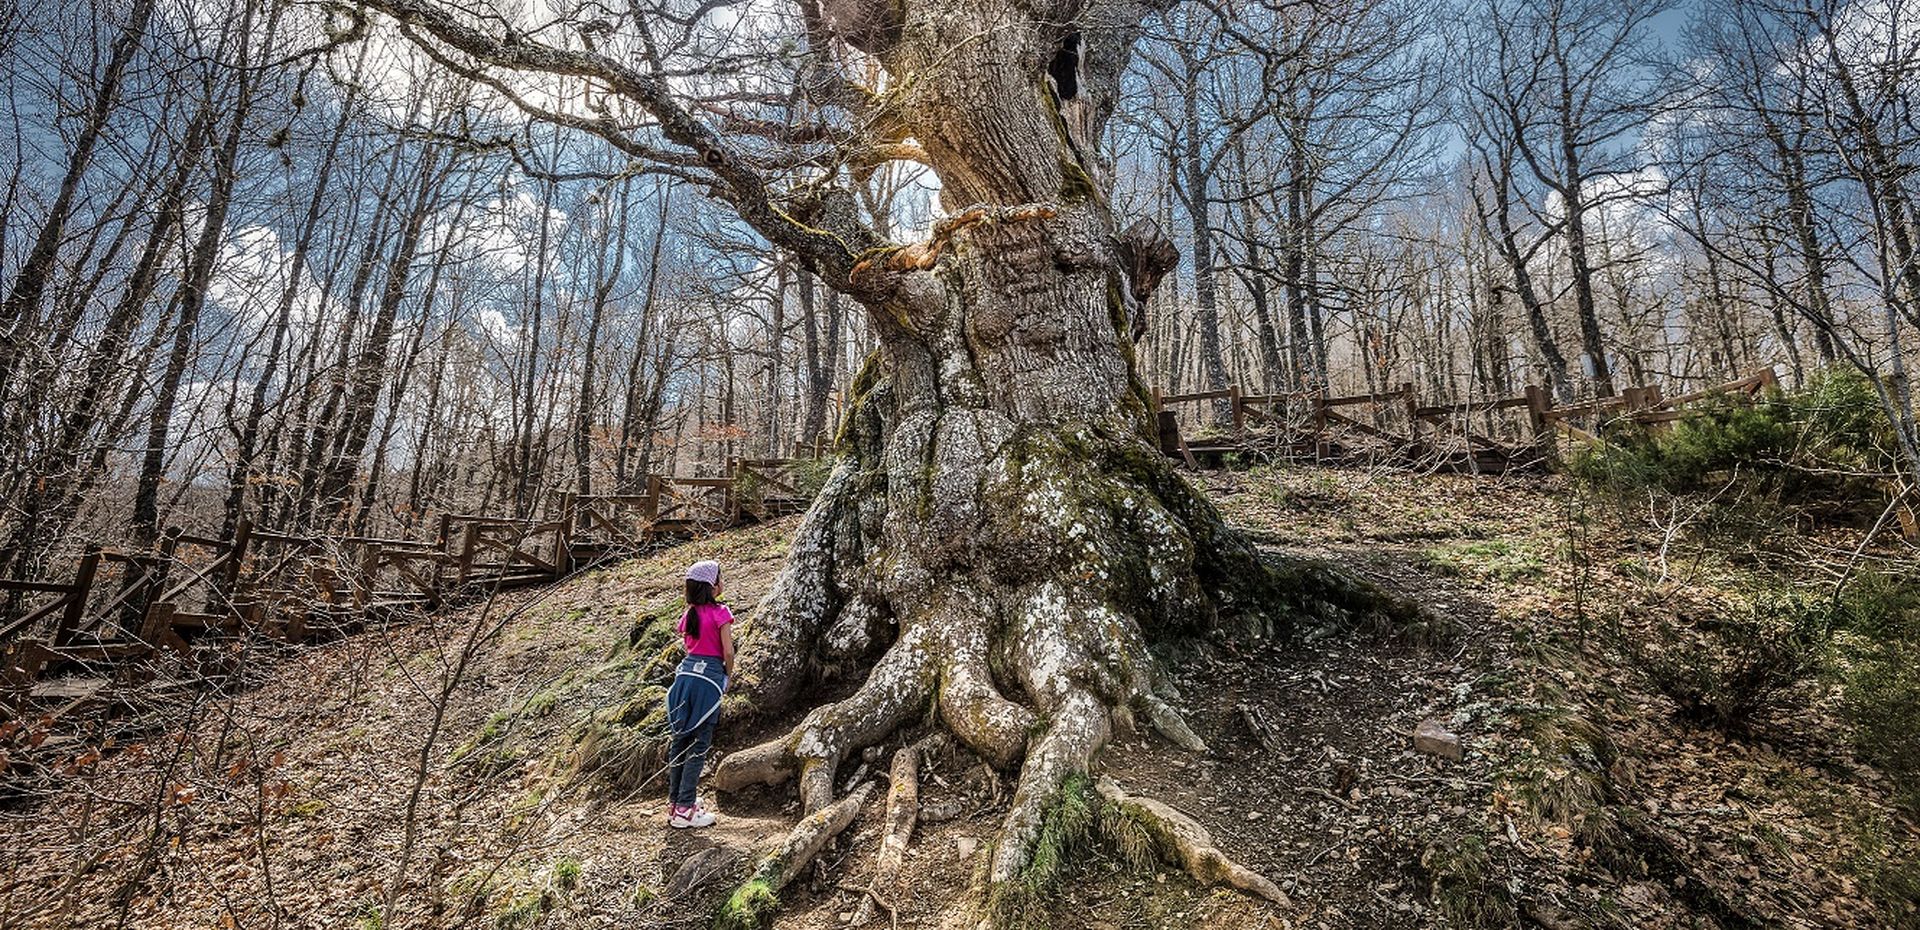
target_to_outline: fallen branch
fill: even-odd
[[[1187,815],[1162,802],[1148,798],[1129,795],[1110,779],[1101,778],[1095,787],[1102,798],[1142,824],[1160,848],[1161,853],[1176,862],[1195,879],[1209,883],[1224,883],[1283,907],[1291,905],[1289,897],[1271,881],[1234,861],[1214,846],[1205,827]]]
[[[1271,749],[1277,741],[1274,726],[1263,712],[1258,708],[1245,703],[1238,703],[1236,707],[1236,713],[1261,749]]]

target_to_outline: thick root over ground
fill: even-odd
[[[770,925],[778,906],[778,895],[834,837],[847,828],[871,794],[874,784],[866,781],[842,799],[808,815],[777,846],[762,857],[752,876],[729,897],[716,917],[716,930],[760,930]]]
[[[844,698],[816,707],[776,739],[728,754],[713,775],[722,792],[795,781],[809,817],[843,809],[835,798],[836,779],[849,756],[929,717],[964,746],[1003,771],[1018,769],[1018,783],[984,871],[986,903],[1025,895],[1065,785],[1086,780],[1114,728],[1141,722],[1185,750],[1203,754],[1207,743],[1187,723],[1155,649],[1222,636],[1245,640],[1280,634],[1301,614],[1383,615],[1401,606],[1365,585],[1318,567],[1291,566],[1277,572],[1144,442],[1087,424],[1024,433],[980,410],[951,417],[926,412],[894,427],[883,454],[854,452],[804,523],[787,573],[750,621],[748,663],[766,660],[780,681],[750,671],[743,676],[755,712],[771,712],[809,686],[866,669],[858,687]],[[1204,880],[1226,882],[1270,901],[1285,900],[1276,887],[1220,854],[1197,823],[1162,804],[1126,798],[1125,809],[1171,858]]]
[[[1139,823],[1162,856],[1179,865],[1197,880],[1209,883],[1223,883],[1282,906],[1291,905],[1288,896],[1274,883],[1231,859],[1215,846],[1206,828],[1185,814],[1159,801],[1130,795],[1110,779],[1101,778],[1095,787],[1104,802],[1115,807],[1120,815]]]
[[[939,742],[940,736],[936,735],[897,750],[890,763],[886,813],[875,870],[853,922],[857,927],[873,919],[876,901],[891,893],[919,818],[919,767],[923,754]]]

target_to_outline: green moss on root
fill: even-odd
[[[713,924],[714,930],[762,930],[771,925],[772,920],[779,907],[778,897],[767,879],[757,876],[735,890],[716,912]]]
[[[1037,930],[1051,925],[1046,903],[1062,878],[1086,851],[1095,828],[1100,823],[1102,804],[1085,774],[1074,774],[1064,782],[1045,812],[1027,864],[1017,879],[991,891],[986,906],[992,926],[1006,930]]]

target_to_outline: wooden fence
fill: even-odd
[[[110,697],[112,680],[137,680],[150,671],[148,660],[169,653],[189,656],[195,642],[213,636],[257,635],[291,643],[337,635],[376,621],[434,609],[463,596],[561,579],[571,573],[652,546],[662,540],[796,513],[809,502],[804,471],[824,467],[815,459],[735,459],[720,478],[649,476],[644,494],[552,495],[549,516],[538,519],[444,512],[431,522],[432,536],[425,539],[305,535],[264,528],[242,519],[230,539],[212,539],[169,528],[152,550],[138,553],[89,545],[65,580],[0,580],[0,727],[12,716],[63,714],[82,703]]]
[[[1268,454],[1326,462],[1361,461],[1415,465],[1450,471],[1495,472],[1547,463],[1556,456],[1560,437],[1596,442],[1599,424],[1624,419],[1657,428],[1684,417],[1683,407],[1711,400],[1746,401],[1778,383],[1773,368],[1764,368],[1744,378],[1668,399],[1654,386],[1633,386],[1614,397],[1555,407],[1547,389],[1533,384],[1517,395],[1453,403],[1423,403],[1411,382],[1377,393],[1330,397],[1323,391],[1265,394],[1244,393],[1237,385],[1218,390],[1154,396],[1162,450],[1193,465],[1216,464],[1227,454]],[[1188,422],[1201,425],[1190,437],[1183,428],[1181,412],[1194,408]]]
[[[212,539],[170,528],[152,551],[137,553],[90,545],[76,561],[71,580],[0,580],[0,720],[61,700],[70,704],[105,690],[103,674],[137,679],[148,659],[168,652],[189,655],[197,639],[248,634],[295,642],[343,633],[374,620],[435,609],[464,595],[550,581],[672,537],[789,515],[805,507],[810,483],[819,480],[825,446],[817,443],[787,459],[732,459],[721,477],[648,476],[643,493],[553,496],[547,517],[442,513],[428,539],[301,535],[241,522],[230,539]],[[1278,454],[1327,461],[1393,461],[1452,470],[1498,471],[1550,460],[1561,436],[1592,441],[1602,422],[1623,417],[1656,427],[1679,418],[1685,405],[1722,397],[1749,398],[1776,382],[1771,368],[1731,383],[1669,399],[1652,387],[1631,387],[1616,397],[1557,407],[1538,385],[1519,395],[1458,403],[1422,404],[1412,384],[1377,393],[1336,397],[1320,392],[1253,394],[1234,388],[1154,397],[1164,451],[1196,465],[1217,462],[1228,453]],[[1179,413],[1195,407],[1210,428],[1185,435]]]

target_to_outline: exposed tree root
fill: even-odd
[[[732,894],[714,920],[717,930],[761,930],[769,925],[778,906],[778,894],[796,878],[830,840],[848,827],[872,793],[873,782],[865,782],[840,800],[810,814],[794,827],[779,846],[762,857],[752,876]]]
[[[856,693],[842,701],[814,709],[796,728],[780,738],[729,755],[714,772],[715,786],[730,792],[754,784],[778,784],[798,774],[804,806],[810,814],[833,803],[833,786],[838,766],[847,753],[883,740],[931,699],[935,662],[921,643],[923,627],[909,632],[888,651]]]
[[[1140,699],[1155,730],[1168,740],[1186,751],[1194,753],[1204,753],[1208,750],[1205,742],[1192,730],[1183,717],[1164,700],[1157,696],[1149,694]]]
[[[942,638],[946,655],[939,687],[941,720],[960,742],[999,768],[1009,768],[1020,759],[1035,720],[1034,714],[1025,707],[1006,698],[993,683],[984,643],[962,635],[960,627],[950,627]]]
[[[853,922],[860,926],[871,920],[882,889],[891,890],[911,840],[919,815],[918,790],[918,769],[925,750],[935,746],[939,737],[935,736],[896,751],[890,765],[890,779],[885,822],[874,874]]]
[[[838,569],[857,562],[859,553],[848,548],[858,542],[859,533],[844,531],[857,496],[857,473],[854,460],[848,457],[836,464],[796,531],[786,564],[755,611],[741,646],[742,654],[754,654],[755,660],[743,668],[733,690],[765,708],[782,708],[805,680],[811,648],[843,612],[843,586]]]
[[[785,713],[806,686],[864,671],[859,688],[839,701],[812,708],[799,723],[773,740],[729,754],[712,775],[722,792],[795,781],[809,821],[831,812],[853,815],[834,793],[845,759],[932,712],[943,731],[1001,771],[1019,771],[1016,787],[980,878],[989,920],[1032,899],[1032,889],[1057,868],[1069,809],[1084,814],[1093,762],[1115,726],[1132,727],[1136,719],[1187,752],[1205,753],[1208,744],[1182,716],[1156,648],[1220,637],[1249,642],[1293,629],[1296,621],[1395,617],[1406,606],[1365,584],[1313,563],[1274,563],[1226,526],[1216,511],[1139,437],[1095,421],[1022,430],[1004,416],[976,406],[940,403],[927,392],[939,366],[908,351],[901,362],[914,375],[859,388],[843,439],[847,453],[797,534],[787,568],[749,623],[744,702],[758,713]],[[1154,801],[1126,799],[1127,811],[1154,847],[1204,880],[1225,882],[1271,900],[1286,900],[1275,886],[1219,853],[1198,823]],[[884,897],[918,820],[915,750],[896,752],[888,820],[872,890]],[[736,897],[750,917],[755,890],[751,882]],[[869,895],[859,917],[870,921],[880,900]]]
[[[1110,779],[1100,778],[1095,788],[1104,801],[1143,826],[1160,853],[1175,862],[1196,879],[1208,883],[1224,883],[1281,906],[1290,906],[1289,897],[1268,879],[1235,862],[1214,846],[1206,828],[1185,814],[1157,800],[1130,795]]]
[[[990,886],[1002,886],[1019,880],[1030,859],[1033,843],[1038,838],[1046,811],[1070,776],[1085,773],[1094,755],[1109,738],[1108,709],[1089,692],[1073,691],[1055,710],[1048,730],[1029,751],[988,872]]]

